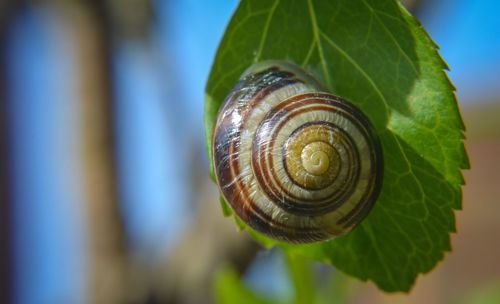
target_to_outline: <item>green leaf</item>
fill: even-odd
[[[380,197],[371,213],[363,223],[347,235],[328,242],[309,245],[280,244],[286,250],[329,262],[344,272],[364,280],[371,280],[385,291],[409,291],[418,274],[430,271],[450,249],[450,233],[455,231],[454,209],[461,209],[461,187],[463,180],[460,170],[469,166],[463,143],[463,125],[454,95],[454,88],[445,74],[446,65],[437,52],[437,47],[417,21],[396,0],[345,0],[317,1],[254,0],[241,2],[227,28],[218,50],[206,88],[205,119],[207,150],[211,160],[211,137],[218,108],[243,71],[253,63],[269,59],[289,60],[303,66],[325,83],[332,93],[345,97],[359,107],[373,122],[382,142],[385,163],[384,182]],[[259,235],[265,245],[279,244]]]
[[[222,195],[219,198],[220,203],[222,211],[224,216],[229,216],[233,213],[231,208],[227,202],[225,200]]]

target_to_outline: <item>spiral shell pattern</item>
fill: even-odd
[[[301,243],[326,240],[346,233],[363,220],[371,209],[380,191],[382,179],[382,152],[378,138],[369,120],[352,104],[339,97],[325,92],[315,79],[300,68],[290,63],[270,61],[252,66],[242,77],[227,97],[220,109],[214,132],[213,143],[213,157],[217,182],[224,198],[230,204],[236,215],[253,228],[273,238],[290,242]]]

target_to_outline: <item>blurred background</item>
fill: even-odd
[[[247,300],[285,303],[293,300],[295,290],[284,258],[278,250],[264,251],[243,233],[239,233],[231,218],[223,218],[215,186],[208,179],[202,122],[204,87],[216,48],[237,1],[87,0],[0,0],[0,303],[192,303],[231,302],[223,290],[240,288],[249,293]],[[500,303],[500,61],[500,2],[493,0],[418,0],[405,2],[441,48],[441,54],[451,68],[449,76],[457,88],[457,95],[467,129],[466,142],[472,169],[465,172],[463,211],[457,213],[457,234],[452,236],[453,251],[430,273],[419,277],[410,295],[381,293],[372,283],[362,283],[319,265],[312,265],[318,287],[317,302],[332,303]]]

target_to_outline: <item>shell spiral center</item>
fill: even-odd
[[[302,163],[303,166],[308,173],[315,175],[321,175],[325,173],[328,169],[330,165],[330,160],[331,148],[328,144],[321,142],[317,142],[306,145],[301,153]]]

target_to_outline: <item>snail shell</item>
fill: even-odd
[[[383,172],[383,158],[379,140],[371,123],[354,105],[339,97],[325,92],[320,83],[299,67],[290,63],[278,61],[266,61],[250,67],[231,91],[220,108],[215,126],[212,145],[216,179],[223,196],[239,218],[256,230],[273,238],[295,243],[302,243],[326,240],[347,233],[367,216],[377,198],[381,188]]]

